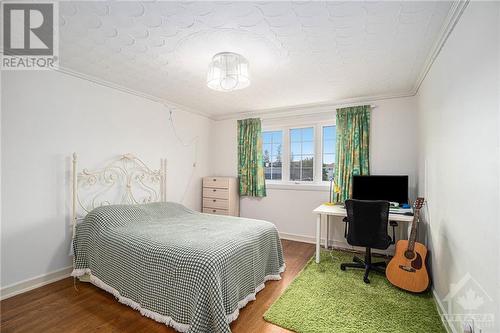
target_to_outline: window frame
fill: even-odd
[[[302,125],[298,126],[289,126],[287,129],[288,140],[288,144],[287,148],[289,155],[287,162],[288,166],[287,167],[288,174],[287,181],[291,183],[298,184],[311,184],[315,183],[316,179],[317,169],[316,171],[317,151],[317,144],[316,140],[317,134],[317,130],[316,126],[312,125]],[[295,180],[290,180],[290,172],[291,162],[290,158],[291,148],[291,142],[290,138],[292,129],[303,129],[307,128],[313,128],[313,150],[314,148],[313,157],[313,181]],[[304,141],[300,141],[301,145]],[[303,156],[301,153],[301,157]]]
[[[282,168],[281,172],[282,178],[281,180],[271,179],[265,179],[266,184],[282,184],[284,179],[285,179],[285,169],[284,165],[285,155],[285,151],[286,149],[284,148],[285,142],[284,140],[286,135],[282,127],[264,127],[266,128],[262,128],[261,133],[266,132],[281,131],[282,137],[282,144],[281,142],[282,147],[281,156],[282,164],[281,168]]]
[[[262,132],[275,131],[282,131],[282,180],[266,180],[266,185],[270,185],[270,188],[275,188],[288,187],[310,189],[324,189],[329,186],[329,181],[323,181],[322,178],[323,152],[323,127],[330,126],[336,126],[335,120],[328,120],[326,121],[304,122],[281,125],[267,126],[263,126]],[[296,181],[290,180],[290,155],[291,151],[290,132],[291,129],[304,128],[308,128],[313,127],[313,143],[314,150],[313,181]]]
[[[335,128],[335,134],[336,132],[336,124],[334,123],[332,124],[320,124],[321,135],[320,146],[321,151],[320,152],[321,161],[319,171],[320,173],[321,183],[325,184],[329,184],[329,180],[325,181],[322,179],[323,171],[323,153],[324,147],[323,132],[323,128],[325,127],[334,126]],[[336,146],[334,150],[335,158],[336,156]],[[334,160],[334,166],[336,162]],[[336,138],[335,140],[335,145],[336,143]]]
[[[266,126],[265,130],[263,127],[260,133],[269,132],[281,131],[282,137],[281,146],[282,144],[281,159],[281,164],[282,162],[281,169],[281,180],[271,179],[265,179],[266,184],[278,183],[282,183],[284,178],[284,150],[284,139],[285,135],[283,129],[279,127],[267,128]],[[262,141],[262,145],[264,145],[263,139]]]

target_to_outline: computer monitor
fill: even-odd
[[[371,175],[369,176],[353,176],[352,183],[352,198],[362,200],[386,200],[392,202],[398,202],[400,205],[408,202],[408,175]]]

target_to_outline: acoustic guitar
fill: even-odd
[[[416,242],[417,230],[419,219],[420,210],[424,203],[424,198],[418,197],[414,204],[414,216],[410,236],[408,240],[401,240],[397,242],[394,256],[386,267],[386,275],[389,281],[394,285],[405,290],[416,293],[425,291],[429,285],[429,278],[426,263],[427,249],[423,244]]]

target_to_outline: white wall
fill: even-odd
[[[431,69],[418,93],[419,149],[419,171],[418,192],[427,198],[425,219],[428,226],[428,245],[430,249],[435,292],[446,308],[445,297],[450,290],[450,283],[456,283],[469,272],[486,291],[492,301],[473,286],[472,290],[486,303],[478,309],[464,310],[457,303],[458,299],[453,299],[451,306],[453,314],[474,313],[496,313],[496,328],[483,328],[482,332],[500,332],[500,277],[499,272],[500,258],[499,173],[500,169],[499,108],[499,58],[500,3],[471,2],[468,6]],[[461,322],[455,324],[456,332],[461,332]]]
[[[47,71],[10,71],[2,73],[2,115],[1,119],[2,171],[1,259],[2,263],[1,282],[2,287],[43,274],[49,273],[71,265],[71,259],[68,255],[71,233],[69,222],[70,205],[69,180],[70,157],[72,152],[78,152],[80,166],[89,168],[101,166],[103,162],[127,152],[134,153],[150,165],[159,167],[160,157],[168,158],[167,194],[169,200],[180,201],[187,187],[184,203],[191,208],[200,209],[201,176],[210,174],[208,150],[212,120],[182,111],[175,111],[173,116],[178,135],[187,141],[196,135],[200,137],[198,150],[197,165],[192,182],[188,184],[192,172],[195,152],[194,147],[183,147],[174,136],[168,121],[168,112],[161,104],[57,72]]]
[[[416,143],[416,100],[412,97],[383,100],[373,102],[377,107],[373,110],[371,119],[370,160],[372,174],[409,174],[411,191],[412,197],[416,187],[416,166],[417,160]],[[241,199],[241,216],[267,220],[272,222],[277,226],[280,233],[286,237],[311,241],[315,234],[315,217],[312,213],[313,209],[322,203],[328,201],[328,193],[325,189],[321,190],[296,190],[268,188],[266,198],[261,199],[245,198]],[[218,175],[237,176],[237,135],[236,120],[215,121],[214,130],[214,146],[218,148],[213,153],[213,171]],[[342,223],[334,223],[335,228],[332,232],[335,241],[345,245]],[[275,124],[280,122],[275,119],[269,120],[264,119],[263,126],[271,122]],[[335,120],[335,114],[333,109],[330,118]]]

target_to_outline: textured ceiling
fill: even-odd
[[[438,37],[451,6],[450,2],[196,2],[60,2],[60,63],[62,67],[98,78],[215,116],[231,113],[305,104],[324,103],[359,97],[406,94],[413,89]],[[206,74],[212,55],[223,51],[237,52],[246,57],[250,64],[251,86],[243,90],[231,92],[216,92],[206,87]]]

